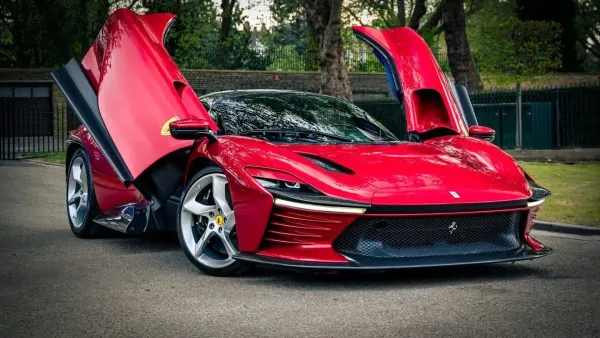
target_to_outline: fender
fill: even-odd
[[[524,172],[515,160],[502,150],[491,142],[471,137],[455,136],[444,136],[425,141],[426,144],[433,146],[477,170],[495,174],[499,179],[514,187],[519,191],[526,195],[531,196],[531,189],[528,183]]]

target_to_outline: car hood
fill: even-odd
[[[412,204],[484,203],[527,199],[531,195],[523,174],[512,172],[510,176],[487,163],[483,157],[479,160],[475,157],[461,158],[453,154],[449,154],[439,147],[427,144],[406,142],[398,144],[374,145],[281,145],[285,148],[298,154],[319,157],[335,163],[352,171],[358,180],[368,182],[373,188],[373,204],[387,204],[391,205]],[[512,170],[519,170],[516,164]]]

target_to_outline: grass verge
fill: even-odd
[[[66,160],[66,153],[64,152],[59,152],[55,153],[29,153],[24,156],[26,158],[33,158],[46,162],[56,163],[61,164],[65,164]]]
[[[570,164],[548,163],[521,163],[522,167],[540,184],[551,191],[552,195],[542,206],[538,216],[539,220],[572,224],[600,226],[600,163]]]

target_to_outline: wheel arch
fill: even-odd
[[[184,185],[185,186],[187,185],[189,180],[198,172],[203,169],[210,166],[217,166],[217,164],[210,159],[206,157],[198,157],[192,159],[188,162],[187,167],[185,172]]]

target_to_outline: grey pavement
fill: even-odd
[[[248,276],[236,278],[217,278],[202,274],[189,264],[173,235],[133,237],[116,236],[92,240],[77,239],[70,232],[65,214],[63,168],[15,161],[0,163],[0,337],[31,336],[35,337],[76,336],[263,337],[347,336],[355,337],[444,336],[476,337],[491,336],[600,337],[600,242],[597,237],[560,235],[538,232],[538,238],[556,250],[550,257],[528,262],[471,267],[399,271],[391,273],[329,274],[295,273],[261,269]]]

